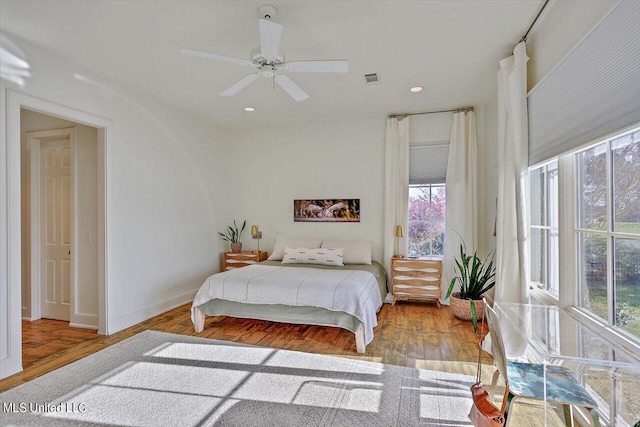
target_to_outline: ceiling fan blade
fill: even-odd
[[[224,61],[238,64],[243,65],[247,65],[255,67],[253,63],[247,60],[231,57],[223,55],[191,49],[185,48],[181,48],[179,53],[186,55],[199,57],[209,59]]]
[[[233,96],[246,87],[251,83],[256,80],[260,77],[260,73],[253,73],[255,74],[250,74],[246,76],[233,85],[228,88],[219,95],[223,96]]]
[[[294,61],[286,63],[286,69],[295,72],[308,72],[331,73],[347,73],[349,69],[349,64],[347,60],[310,60],[308,61]]]
[[[305,100],[309,98],[309,95],[301,88],[287,76],[283,75],[277,75],[275,78],[275,82],[291,96],[295,101],[300,102]]]
[[[282,25],[272,21],[264,19],[260,19],[259,22],[260,44],[260,49],[263,56],[267,59],[272,59],[278,55],[283,27]]]

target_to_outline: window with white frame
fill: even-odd
[[[408,223],[408,252],[409,257],[439,256],[443,255],[445,232],[446,190],[445,184],[426,184],[424,185],[410,185],[409,190]]]
[[[613,138],[599,143],[575,154],[577,178],[577,215],[575,229],[578,246],[578,305],[603,320],[612,327],[640,339],[640,127]]]
[[[531,281],[539,288],[557,295],[559,290],[559,250],[558,227],[558,161],[556,160],[530,170],[531,219],[530,234],[530,261]]]
[[[530,169],[530,215],[531,221],[529,238],[531,282],[536,290],[532,293],[531,302],[537,304],[564,302],[577,308],[597,323],[606,326],[598,330],[614,342],[623,337],[625,342],[640,347],[640,126]],[[640,405],[636,394],[628,392],[637,389],[638,371],[613,373],[594,368],[584,370],[576,369],[577,377],[590,390],[597,401],[603,425],[630,425],[629,420],[637,421]],[[638,360],[611,346],[604,346],[602,340],[585,329],[577,350],[580,356],[635,364]],[[558,323],[548,318],[548,331],[537,337],[542,346],[557,347],[560,341],[555,339],[562,329]]]

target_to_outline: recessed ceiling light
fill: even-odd
[[[421,86],[415,86],[410,88],[410,92],[414,93],[418,93],[422,91],[423,89],[423,87]]]
[[[244,111],[248,112],[252,112],[256,110],[255,109],[254,107],[246,107],[245,106]]]

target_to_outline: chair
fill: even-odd
[[[491,347],[494,363],[497,369],[494,373],[492,383],[488,388],[492,395],[495,390],[499,376],[501,376],[508,391],[505,412],[506,427],[510,424],[509,410],[512,404],[523,398],[544,401],[544,365],[527,363],[511,362],[507,361],[502,334],[496,313],[489,305],[485,303],[485,314],[487,319],[491,341]],[[546,382],[547,402],[562,405],[566,426],[574,426],[573,419],[572,406],[583,407],[591,416],[593,426],[600,427],[597,409],[597,404],[584,387],[578,382],[569,369],[554,365],[546,365]]]

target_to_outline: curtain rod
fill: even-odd
[[[526,42],[529,34],[538,20],[544,10],[549,2],[549,0],[545,0],[544,4],[543,4],[538,13],[529,27],[525,33],[522,37],[519,42]]]
[[[456,112],[463,112],[474,111],[474,107],[461,107],[461,108],[441,110],[424,112],[404,113],[400,113],[390,114],[387,118],[403,118],[407,116],[422,115],[439,113]]]

